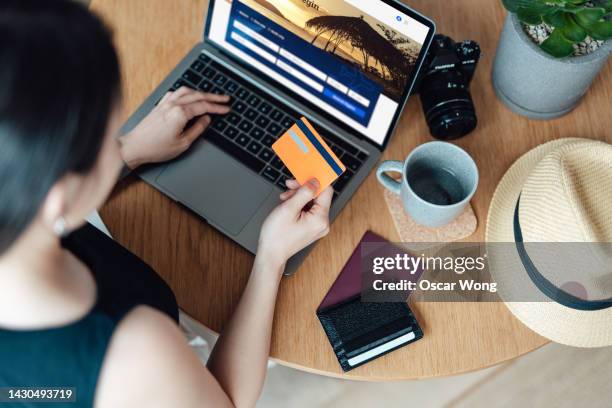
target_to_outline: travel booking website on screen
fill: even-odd
[[[377,143],[382,143],[400,103],[403,92],[411,75],[428,32],[426,26],[380,1],[334,0],[216,0],[210,31],[210,39],[298,94],[344,122]]]

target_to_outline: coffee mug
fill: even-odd
[[[416,223],[429,227],[439,227],[449,223],[462,213],[475,193],[478,184],[479,176],[477,167],[471,156],[462,149],[451,143],[436,141],[420,145],[411,152],[403,163],[399,161],[383,161],[377,169],[377,178],[383,186],[392,192],[400,196],[405,211]],[[397,181],[389,176],[386,172],[396,172],[401,173],[401,180]]]

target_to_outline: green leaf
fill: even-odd
[[[527,0],[502,0],[502,2],[505,8],[509,11],[513,13],[516,13],[519,7],[528,7],[535,2]]]
[[[602,19],[605,14],[605,9],[596,7],[590,8],[585,8],[575,13],[576,20],[578,24],[580,24],[584,29],[591,24],[596,22]]]
[[[606,14],[612,13],[612,0],[601,0],[599,1],[594,3],[595,5],[595,7],[599,7],[604,8],[604,9],[606,12]]]
[[[509,11],[513,13],[517,13],[519,7],[530,8],[536,6],[541,6],[545,4],[547,0],[502,0],[504,7]]]
[[[517,10],[519,6],[518,3],[520,3],[516,0],[502,0],[502,3],[507,10],[512,13],[516,13]]]
[[[540,46],[543,50],[554,57],[559,58],[565,57],[571,55],[574,51],[574,49],[571,41],[567,40],[561,33],[561,29],[555,29],[551,34]]]
[[[560,28],[566,25],[566,14],[561,10],[555,10],[554,12],[543,15],[542,18],[545,23],[551,26]]]
[[[573,42],[580,42],[584,40],[587,36],[587,32],[574,21],[575,16],[565,16],[566,24],[561,28],[563,36],[567,39]]]
[[[565,12],[574,14],[582,10],[586,9],[586,7],[574,5],[568,4],[570,5],[565,5],[564,7],[560,8]]]
[[[602,21],[591,24],[587,30],[588,33],[593,39],[605,41],[612,38],[612,21]]]
[[[598,10],[602,8],[600,7],[588,7],[583,5],[579,5],[565,4],[564,6],[560,7],[561,9],[562,10],[568,13],[575,14],[579,14],[583,13],[590,14],[594,14],[593,10]],[[599,11],[595,11],[595,13],[599,14]]]
[[[529,25],[536,25],[542,23],[542,18],[540,12],[535,8],[531,8],[519,7],[516,13],[518,19],[522,22]]]

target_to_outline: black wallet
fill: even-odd
[[[423,332],[408,305],[404,302],[361,302],[361,254],[359,245],[350,258],[316,312],[319,319],[342,368],[346,372],[403,346],[423,338]],[[368,231],[364,236],[361,242],[385,242],[382,238]]]
[[[422,331],[411,311],[406,303],[362,303],[360,297],[356,298],[320,311],[317,314],[341,366],[345,372],[357,367],[398,348],[418,340],[423,337]]]

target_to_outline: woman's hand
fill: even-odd
[[[153,110],[128,134],[120,138],[122,157],[129,168],[134,169],[143,164],[161,162],[173,159],[187,150],[197,137],[201,135],[211,122],[210,114],[226,114],[231,109],[225,104],[229,102],[229,96],[203,93],[186,87],[182,87],[175,91],[167,93]]]
[[[290,189],[280,195],[282,203],[275,209],[271,213],[265,221],[261,231],[257,256],[262,261],[272,263],[273,267],[283,265],[293,255],[312,243],[326,235],[329,231],[329,211],[333,195],[332,187],[326,188],[317,198],[313,198],[319,187],[318,180],[312,180],[300,187],[299,183],[294,180],[287,180],[286,185]]]

